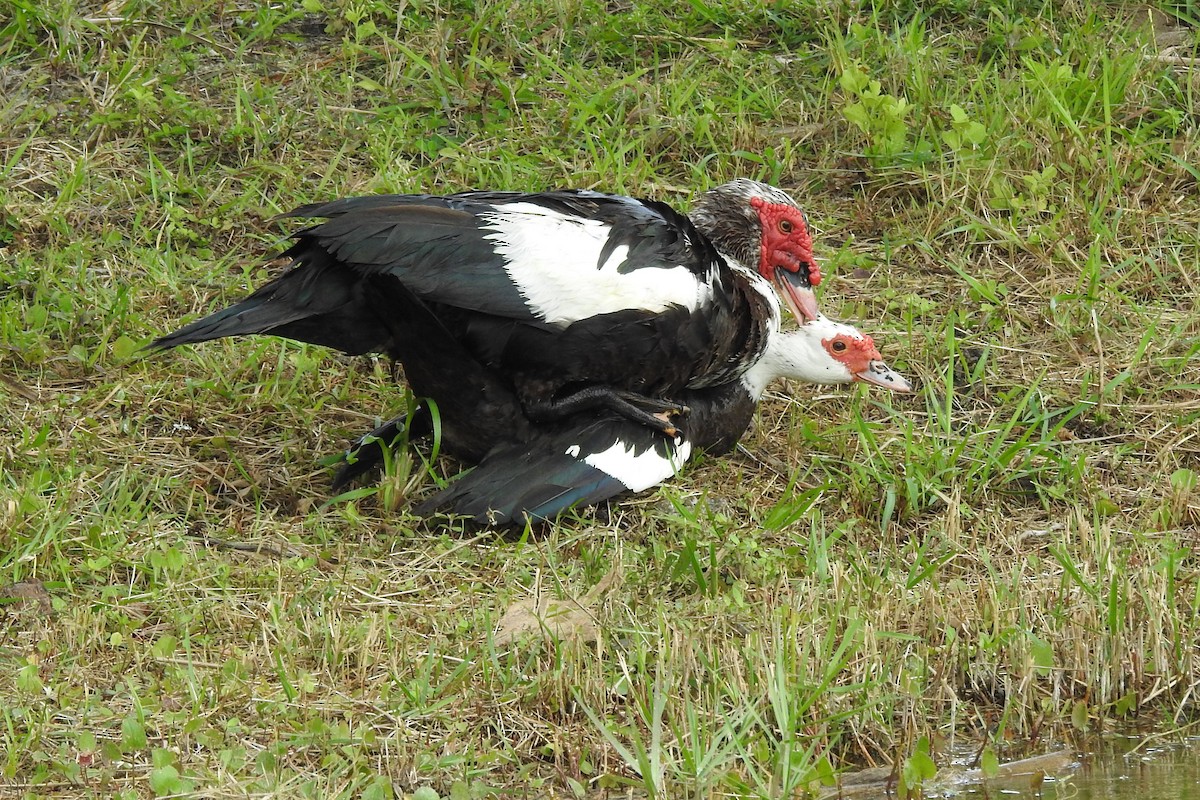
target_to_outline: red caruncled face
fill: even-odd
[[[869,370],[872,361],[881,361],[882,358],[871,337],[867,336],[859,338],[845,334],[839,334],[831,338],[822,340],[823,345],[832,358],[844,364],[854,376]]]
[[[758,272],[770,281],[775,279],[774,271],[781,268],[794,273],[804,269],[807,273],[809,287],[819,286],[822,277],[813,254],[811,235],[801,211],[794,206],[781,203],[771,203],[756,197],[749,201],[759,216],[763,231]]]

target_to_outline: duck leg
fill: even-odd
[[[686,405],[672,401],[638,394],[605,386],[590,386],[563,396],[550,399],[525,400],[523,404],[529,418],[540,421],[555,420],[583,411],[606,409],[673,438],[679,433],[672,417],[686,416],[690,410]]]

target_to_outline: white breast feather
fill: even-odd
[[[606,450],[591,454],[584,458],[585,463],[615,478],[632,491],[642,491],[658,484],[676,475],[690,456],[692,447],[690,442],[677,440],[670,451],[670,457],[666,457],[656,448],[649,448],[638,454],[633,448],[619,440]]]
[[[609,235],[609,226],[601,221],[567,215],[529,203],[514,203],[483,215],[490,233],[484,235],[505,260],[505,269],[534,315],[551,324],[564,326],[592,316],[634,308],[660,312],[675,304],[695,312],[708,296],[710,289],[682,264],[659,269],[640,267],[623,274],[617,271],[628,255],[628,246],[618,246],[602,266],[596,267]]]

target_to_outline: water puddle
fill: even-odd
[[[1200,800],[1200,738],[1146,745],[1141,737],[1115,737],[1096,742],[1090,752],[1063,751],[1045,754],[1002,765],[998,776],[985,780],[980,771],[961,764],[944,767],[925,787],[925,798],[1003,798],[1007,800],[1177,800]],[[869,771],[843,777],[842,790],[826,796],[857,800],[880,800],[896,796],[887,792],[886,771]]]
[[[1064,781],[1047,782],[1040,794],[1004,793],[1005,797],[1022,798],[1027,796],[1051,800],[1070,798],[1074,800],[1179,800],[1200,799],[1200,738],[1181,743],[1166,743],[1144,747],[1132,752],[1141,743],[1142,739],[1117,739],[1104,741],[1094,753],[1087,754],[1076,773]]]

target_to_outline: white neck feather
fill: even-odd
[[[773,333],[763,355],[742,377],[743,384],[755,400],[759,400],[769,384],[778,378],[788,378],[816,384],[835,384],[852,382],[853,377],[846,366],[829,355],[823,344],[824,340],[855,329],[822,316],[795,330]]]

